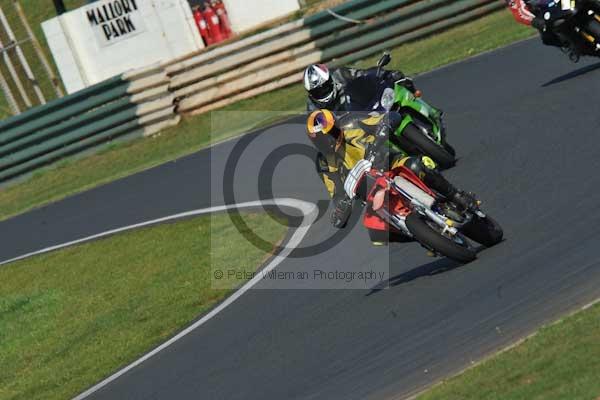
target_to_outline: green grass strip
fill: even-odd
[[[167,339],[226,297],[232,291],[211,289],[211,271],[235,266],[237,271],[253,272],[269,256],[246,241],[226,215],[214,215],[135,231],[14,263],[0,268],[0,396],[2,400],[66,399],[71,398]],[[279,243],[288,228],[266,214],[249,213],[241,216],[253,232],[271,243]],[[240,286],[243,282],[229,278],[228,288]]]
[[[600,399],[600,303],[591,308],[573,315],[557,323],[544,328],[521,344],[492,358],[454,378],[440,384],[418,398],[418,400],[594,400]]]

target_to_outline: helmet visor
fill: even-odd
[[[310,95],[314,100],[318,101],[322,101],[330,97],[334,90],[334,84],[331,78],[320,86],[315,88],[310,91]]]

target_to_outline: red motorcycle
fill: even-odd
[[[372,160],[366,159],[358,162],[348,175],[345,184],[346,193],[352,198],[356,198],[360,187],[366,188],[366,196],[361,200],[368,206],[363,222],[365,227],[372,230],[386,231],[390,234],[400,234],[414,239],[435,255],[442,255],[459,262],[470,262],[476,258],[477,250],[468,239],[489,247],[496,245],[502,240],[503,232],[498,223],[478,209],[463,210],[451,201],[431,189],[409,169],[402,166],[386,172],[373,168]]]

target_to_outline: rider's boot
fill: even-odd
[[[477,208],[479,204],[474,194],[457,189],[456,187],[446,180],[444,176],[436,170],[430,170],[425,177],[424,182],[432,188],[453,202],[464,210],[473,210]]]
[[[573,50],[569,50],[569,51],[568,55],[570,60],[574,63],[578,63],[580,59],[580,55],[578,53]]]
[[[351,215],[352,211],[352,200],[344,194],[334,199],[334,208],[330,216],[330,220],[333,226],[338,229],[341,229],[345,227]]]
[[[455,203],[465,210],[476,210],[479,206],[479,202],[475,197],[474,193],[461,191],[457,191],[454,195],[452,199],[454,203]]]
[[[428,186],[456,204],[464,210],[472,210],[477,208],[478,203],[473,194],[462,191],[458,189],[447,180],[439,171],[436,166],[435,162],[428,157],[424,156],[422,157],[409,157],[401,161],[403,165],[409,168],[419,176],[423,181]]]

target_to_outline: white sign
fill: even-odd
[[[48,43],[67,91],[71,93],[127,71],[174,59],[199,50],[205,47],[203,43],[187,0],[101,0],[45,21],[42,25]]]
[[[146,29],[143,16],[138,7],[137,0],[112,0],[107,2],[99,3],[100,5],[88,7],[86,14],[87,20],[91,25],[100,46],[105,47],[129,38],[145,31]]]
[[[298,0],[222,0],[227,9],[233,30],[238,33],[253,29],[271,21],[281,18],[292,13],[297,12],[300,8]]]

